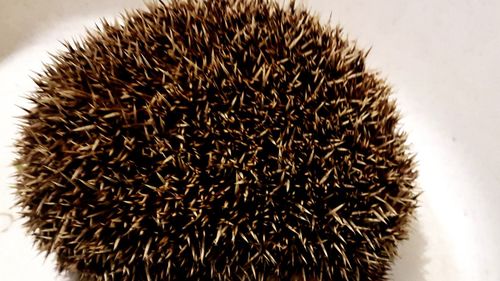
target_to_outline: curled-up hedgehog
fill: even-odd
[[[395,256],[398,241],[405,238],[416,204],[414,160],[405,143],[405,134],[398,129],[398,115],[388,84],[365,66],[366,53],[345,38],[340,29],[326,26],[307,11],[292,4],[285,6],[266,0],[199,0],[150,3],[147,10],[128,13],[121,23],[104,23],[80,42],[65,43],[65,49],[35,78],[37,87],[30,97],[33,104],[22,118],[22,135],[17,143],[18,153],[17,195],[29,230],[41,250],[55,254],[59,269],[79,272],[81,279],[102,280],[384,280]]]

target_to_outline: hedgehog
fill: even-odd
[[[77,272],[81,280],[387,280],[399,241],[405,239],[417,204],[415,160],[407,145],[406,133],[399,128],[399,116],[390,86],[378,72],[367,69],[365,62],[368,53],[346,38],[341,28],[321,23],[318,16],[296,3],[280,4],[270,0],[176,0],[166,3],[153,1],[145,8],[127,12],[119,22],[103,21],[82,39],[63,43],[63,47],[34,79],[37,88],[27,97],[32,104],[21,118],[21,133],[17,143],[16,194],[27,228],[40,251],[55,255],[59,271]]]

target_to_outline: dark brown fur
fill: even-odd
[[[60,269],[76,270],[96,280],[291,280],[292,275],[321,280],[383,280],[396,252],[396,242],[406,236],[408,222],[416,204],[414,162],[406,150],[404,134],[395,129],[399,118],[394,103],[389,99],[390,89],[375,73],[365,70],[365,53],[343,38],[340,30],[322,26],[315,17],[293,5],[285,8],[268,1],[210,0],[151,4],[148,11],[136,11],[125,16],[123,25],[105,23],[80,43],[66,43],[65,48],[36,80],[38,88],[31,98],[34,104],[23,119],[22,137],[18,143],[19,152],[18,197],[29,227],[41,249],[56,254]]]

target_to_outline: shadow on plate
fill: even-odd
[[[394,264],[390,276],[390,280],[397,281],[425,281],[425,267],[429,259],[425,255],[427,244],[426,240],[421,228],[421,223],[416,219],[411,225],[411,229],[409,235],[409,240],[403,241],[399,247],[399,255]]]

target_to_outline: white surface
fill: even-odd
[[[395,281],[435,280],[440,281],[500,280],[500,244],[496,241],[500,234],[500,148],[497,140],[500,136],[500,31],[500,2],[496,0],[412,1],[311,0],[306,3],[325,20],[332,14],[332,23],[340,23],[351,39],[356,39],[361,47],[373,47],[368,60],[370,67],[381,71],[393,86],[403,117],[403,124],[419,163],[419,184],[424,193],[410,240],[402,244],[401,257],[395,264],[393,275]],[[9,166],[13,158],[13,141],[17,129],[14,116],[23,114],[15,105],[26,104],[22,97],[35,87],[28,76],[42,68],[42,62],[48,62],[47,52],[62,49],[59,40],[76,38],[101,17],[112,18],[127,8],[144,6],[141,1],[83,0],[74,1],[58,0],[0,0],[0,212],[14,213],[9,209],[13,201],[11,191],[13,168]],[[53,259],[46,260],[32,248],[30,239],[25,236],[18,220],[7,231],[0,234],[0,280],[19,281],[37,280],[42,281],[67,280],[55,274]]]

